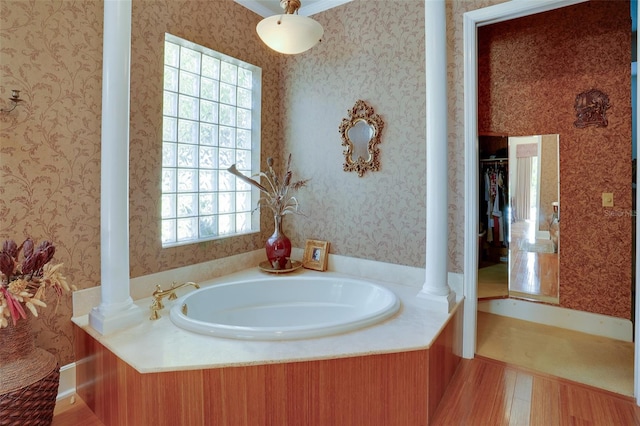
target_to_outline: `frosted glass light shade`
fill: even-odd
[[[256,30],[262,41],[270,48],[278,52],[286,54],[296,54],[301,53],[315,46],[320,40],[323,34],[323,27],[316,21],[307,17],[294,14],[285,14],[281,15],[275,15],[264,19],[257,25]]]

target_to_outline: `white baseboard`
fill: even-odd
[[[486,312],[509,317],[567,329],[629,342],[633,341],[633,326],[630,320],[563,308],[554,306],[514,299],[495,299],[491,300],[478,301],[478,311]]]
[[[74,395],[76,391],[76,363],[74,362],[69,364],[65,365],[60,368],[60,377],[57,400],[61,400],[65,398],[70,397]]]
[[[550,239],[550,235],[549,231],[542,231],[538,230],[537,232],[536,230],[536,239],[543,239],[548,240]]]

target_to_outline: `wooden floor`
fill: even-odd
[[[552,303],[558,303],[559,278],[558,263],[558,253],[546,253],[522,250],[523,240],[530,240],[535,233],[532,228],[534,222],[522,221],[513,223],[511,227],[511,241],[509,247],[510,276],[509,281],[509,295],[517,297],[526,298]]]
[[[640,409],[632,399],[551,376],[545,375],[484,358],[478,357],[471,360],[463,359],[457,372],[432,420],[431,425],[444,426],[491,426],[495,425],[540,426],[588,425],[597,426],[625,426],[640,425]]]
[[[508,263],[499,263],[493,265],[481,268],[478,271],[477,297],[479,300],[507,298],[509,296],[508,279]]]
[[[476,354],[485,357],[541,373],[592,386],[624,396],[634,396],[634,347],[633,343],[512,318],[479,311],[477,315],[477,337]]]
[[[559,281],[558,254],[532,251],[522,241],[531,242],[534,223],[526,221],[513,223],[510,230],[509,259],[508,267],[504,264],[483,263],[478,271],[478,299],[490,299],[512,297],[534,300],[557,304],[559,300]],[[542,240],[538,243],[546,244],[551,248],[551,242],[547,240]],[[534,239],[533,246],[537,245]]]
[[[104,425],[77,395],[58,401],[56,405],[52,426],[104,426]]]

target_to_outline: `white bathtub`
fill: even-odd
[[[359,329],[382,321],[394,315],[400,308],[400,301],[391,290],[373,283],[358,279],[296,275],[266,277],[214,285],[197,290],[180,298],[170,312],[171,321],[179,327],[193,332],[220,337],[254,340],[285,340],[318,337]]]

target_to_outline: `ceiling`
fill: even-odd
[[[236,2],[261,16],[266,17],[282,13],[283,10],[280,5],[280,0],[233,0]],[[352,1],[353,0],[301,0],[301,6],[298,12],[300,15],[309,16]]]

